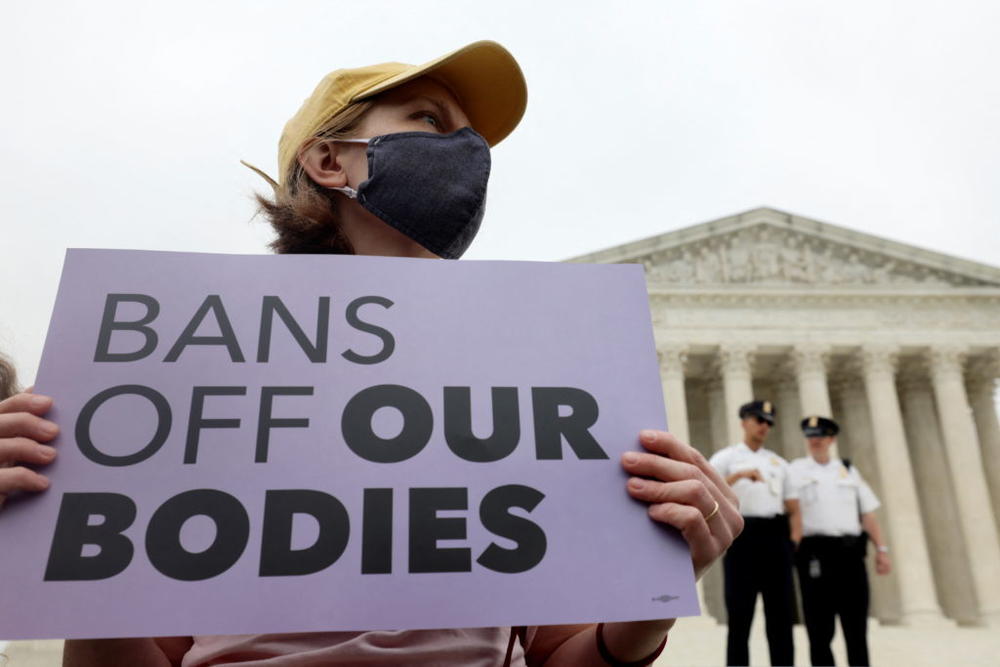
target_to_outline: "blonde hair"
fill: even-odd
[[[255,197],[261,211],[278,236],[268,245],[277,253],[321,253],[354,254],[353,246],[342,231],[335,200],[327,189],[319,186],[310,178],[297,159],[300,154],[318,141],[326,139],[342,139],[354,136],[361,119],[374,104],[372,100],[352,104],[331,118],[307,141],[297,151],[293,162],[287,169],[288,176],[282,184],[272,183],[274,193],[273,200],[258,193]]]

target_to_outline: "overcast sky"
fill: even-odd
[[[274,173],[279,129],[323,75],[331,69],[386,61],[423,62],[477,39],[496,39],[518,57],[529,84],[529,109],[519,129],[496,149],[485,228],[467,258],[557,260],[765,205],[993,265],[1000,262],[1000,2],[974,1],[658,0],[654,2],[385,1],[129,2],[17,2],[5,6],[0,44],[3,102],[0,106],[0,348],[13,355],[25,382],[34,378],[66,246],[262,253],[270,233],[253,215],[250,193],[263,183],[237,162],[242,157]]]

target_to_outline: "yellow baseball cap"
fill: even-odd
[[[284,182],[299,150],[328,120],[351,104],[362,101],[422,76],[429,75],[446,85],[457,98],[471,125],[492,146],[504,139],[518,124],[525,110],[527,98],[526,84],[521,70],[513,56],[501,45],[492,41],[478,41],[421,65],[412,65],[392,62],[352,69],[339,69],[328,74],[285,126],[279,142],[278,160],[280,181]]]

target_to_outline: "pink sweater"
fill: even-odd
[[[331,665],[386,665],[403,664],[414,667],[448,665],[495,667],[503,664],[510,636],[510,627],[438,630],[351,632],[218,636],[196,636],[192,647],[183,659],[182,667],[205,667],[238,663],[244,667],[315,667]],[[519,642],[515,642],[511,665],[524,667],[524,652]],[[528,645],[535,635],[535,628],[529,628],[527,638]]]

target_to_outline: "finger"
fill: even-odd
[[[17,463],[26,463],[40,465],[44,465],[52,462],[56,455],[56,451],[53,447],[42,445],[31,439],[22,437],[0,438],[0,465],[11,465]]]
[[[721,549],[725,550],[735,538],[734,529],[734,522],[731,517],[728,521],[723,510],[725,505],[719,504],[719,512],[714,512],[714,500],[713,507],[708,513],[701,513],[702,523],[704,523],[708,531],[717,541],[717,545],[721,545]],[[692,507],[694,506],[676,503],[674,505]],[[700,512],[700,508],[694,507]],[[734,521],[739,522],[738,517]],[[664,503],[665,506],[670,503]]]
[[[638,477],[647,477],[664,482],[674,482],[690,479],[699,481],[712,495],[715,501],[720,503],[720,512],[727,523],[732,523],[738,512],[738,504],[735,498],[726,493],[710,480],[699,467],[693,464],[666,458],[662,455],[638,452],[626,452],[622,457],[622,466],[631,474]]]
[[[696,479],[704,485],[720,503],[724,501],[728,504],[735,504],[737,499],[728,492],[728,486],[721,488],[698,466],[692,463],[672,459],[659,454],[639,452],[626,452],[622,457],[622,465],[631,475],[649,477],[666,482],[678,481],[686,479]]]
[[[653,478],[667,482],[688,479],[697,479],[709,483],[709,479],[693,464],[668,458],[661,455],[642,452],[626,452],[622,457],[622,463],[626,470],[634,475]]]
[[[637,480],[645,493],[659,494],[688,493],[695,494],[685,502],[680,498],[663,498],[660,502],[680,504],[688,504],[695,507],[705,517],[712,516],[710,530],[721,538],[726,540],[724,548],[728,547],[729,542],[742,530],[742,523],[737,504],[719,491],[704,475],[699,468],[691,464],[671,460],[657,454],[637,453],[626,453],[623,457],[623,466],[634,476],[652,478],[644,480]],[[690,501],[703,490],[711,500]],[[680,484],[679,490],[668,490],[662,487]],[[715,503],[718,503],[719,511],[714,514],[715,510]],[[656,502],[656,500],[646,500],[646,502]]]
[[[53,401],[51,397],[23,392],[9,397],[0,402],[0,414],[9,414],[23,412],[41,416],[46,413],[52,406]]]
[[[689,546],[696,571],[709,564],[721,555],[731,542],[731,535],[715,536],[699,510],[691,506],[670,503],[651,504],[648,513],[653,520],[672,526],[679,530]]]
[[[680,441],[672,434],[663,431],[645,430],[640,433],[640,441],[644,448],[652,452],[694,465],[700,469],[725,497],[735,502],[736,497],[719,473],[698,450]]]
[[[9,414],[0,414],[0,438],[24,437],[43,442],[48,442],[57,436],[60,430],[55,423],[26,412],[17,412]]]
[[[666,456],[674,460],[683,461],[699,468],[705,476],[709,479],[728,497],[735,499],[735,495],[718,472],[698,450],[680,441],[672,434],[663,431],[645,430],[640,433],[640,442],[649,451]]]
[[[46,477],[26,468],[18,466],[4,469],[0,469],[0,494],[5,496],[13,491],[21,491],[36,492],[46,490],[49,486],[49,481]]]
[[[649,503],[673,503],[693,506],[697,508],[707,517],[713,513],[718,502],[706,486],[700,481],[696,479],[687,479],[667,483],[635,477],[628,480],[627,488],[628,492],[633,498]]]

